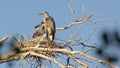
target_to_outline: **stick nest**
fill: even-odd
[[[24,37],[20,37],[22,38],[19,38],[19,42],[18,40],[15,41],[15,45],[17,45],[14,47],[18,49],[23,48],[33,47],[40,48],[58,48],[62,49],[65,47],[61,46],[60,47],[60,43],[59,46],[55,41],[50,44],[48,44],[48,40],[46,38],[42,40],[41,41],[41,37],[29,38],[29,39]],[[55,53],[54,52],[46,51],[38,51],[40,52],[36,51],[35,50],[36,53],[44,55],[50,57],[50,56],[55,57]],[[18,39],[18,38],[17,37],[17,39]],[[24,38],[24,39],[23,40],[23,38]],[[32,51],[32,50],[31,49],[31,51]]]

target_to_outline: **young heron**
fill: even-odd
[[[42,21],[40,25],[39,23],[36,27],[35,25],[35,32],[32,37],[35,38],[42,36],[44,31],[39,29],[39,26],[40,28],[43,24],[43,23]]]

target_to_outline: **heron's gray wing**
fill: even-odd
[[[53,32],[57,31],[55,30],[56,28],[55,21],[51,16],[50,19]]]
[[[51,19],[50,19],[52,23],[52,27],[51,29],[52,31],[51,30],[52,34],[52,39],[54,40],[56,29],[56,27],[54,19],[51,17]]]

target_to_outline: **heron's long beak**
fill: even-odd
[[[37,15],[42,15],[43,17],[44,13],[40,13]]]

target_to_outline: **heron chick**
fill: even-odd
[[[35,32],[32,37],[35,38],[42,36],[44,31],[39,29],[39,26],[40,28],[43,24],[43,23],[42,21],[40,25],[39,23],[36,27],[35,25]]]

